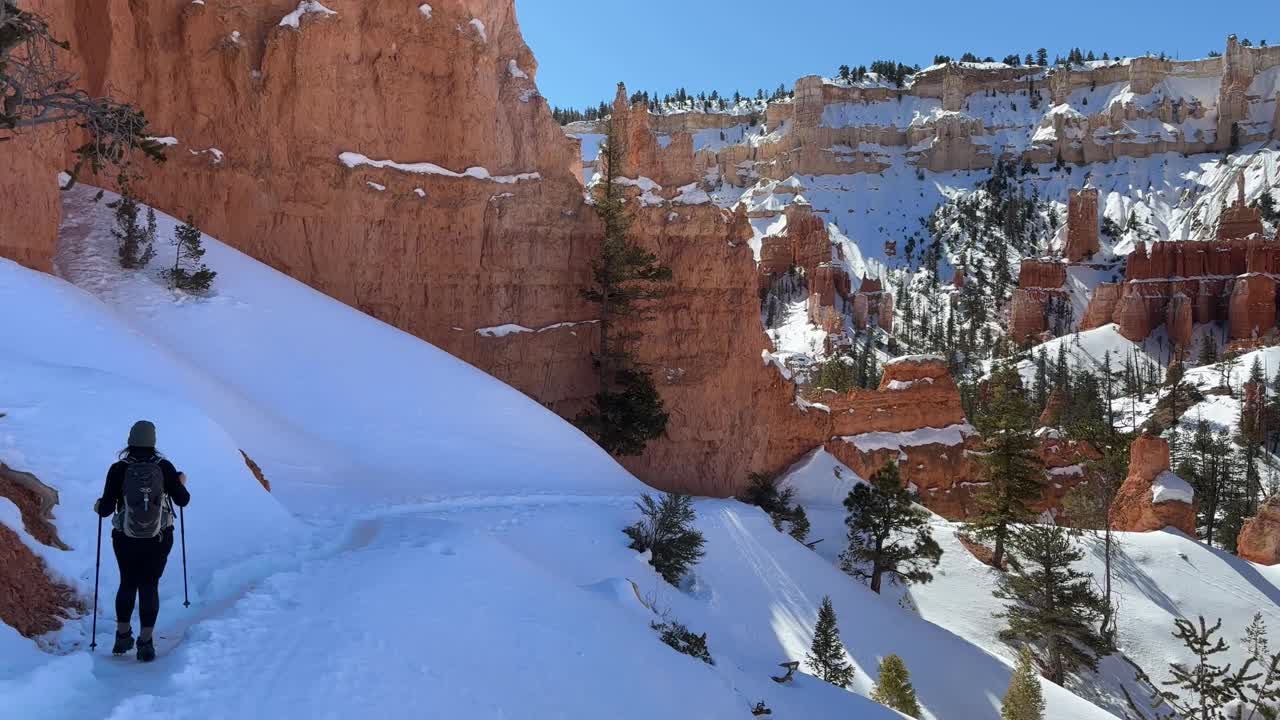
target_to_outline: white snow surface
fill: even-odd
[[[964,443],[966,437],[977,432],[969,423],[960,423],[941,428],[925,428],[904,432],[872,432],[840,437],[841,441],[852,443],[865,453],[885,449],[897,449],[936,444],[950,446],[957,446]]]
[[[1194,501],[1194,492],[1190,484],[1172,472],[1166,470],[1158,475],[1153,481],[1151,490],[1153,498],[1153,505],[1167,502],[1182,502],[1191,505]]]

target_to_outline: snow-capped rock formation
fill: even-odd
[[[1189,484],[1171,472],[1169,446],[1166,440],[1145,434],[1134,440],[1130,449],[1131,456],[1128,476],[1120,488],[1112,508],[1111,519],[1113,528],[1120,531],[1147,532],[1172,527],[1194,538],[1196,534],[1196,508],[1194,494]]]

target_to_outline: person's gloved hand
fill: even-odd
[[[178,477],[179,483],[185,486],[187,482],[187,476],[182,472],[178,472]]]
[[[95,500],[93,507],[94,512],[100,516],[101,516],[100,507],[101,499],[97,499],[99,500]]]

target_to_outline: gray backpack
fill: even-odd
[[[165,505],[164,476],[158,458],[148,461],[128,462],[123,483],[123,509],[117,516],[118,529],[130,538],[156,538],[168,525],[168,510]]]

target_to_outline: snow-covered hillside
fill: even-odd
[[[158,421],[161,447],[189,474],[193,500],[186,513],[192,608],[183,609],[177,554],[163,582],[157,663],[147,666],[86,652],[89,617],[78,618],[36,645],[0,626],[0,717],[113,717],[141,714],[207,718],[426,714],[444,717],[741,717],[762,700],[780,717],[895,717],[867,699],[878,659],[893,651],[908,659],[928,718],[995,718],[1010,669],[985,651],[873,594],[772,526],[760,511],[732,502],[699,502],[699,526],[707,537],[707,552],[689,589],[674,590],[628,547],[620,528],[635,520],[640,484],[572,427],[504,385],[433,348],[340,305],[208,238],[208,264],[219,273],[211,297],[175,295],[150,271],[125,275],[113,263],[110,212],[87,187],[69,194],[58,269],[81,287],[0,261],[0,302],[27,312],[7,318],[0,342],[0,460],[33,472],[62,493],[54,521],[72,550],[55,552],[24,538],[86,601],[92,591],[95,520],[88,509],[131,421],[144,416]],[[832,596],[858,676],[852,693],[803,676],[786,687],[769,679],[781,661],[802,659],[822,596]],[[707,635],[714,667],[677,654],[656,639],[653,607]],[[1057,688],[1047,687],[1052,719],[1108,716]],[[109,549],[103,563],[99,642],[110,639],[115,571]],[[269,495],[244,467],[241,448],[261,464],[273,487]],[[170,236],[174,220],[159,216],[160,238]]]
[[[1165,679],[1169,662],[1192,660],[1183,644],[1172,636],[1175,618],[1206,617],[1209,622],[1223,619],[1223,637],[1233,648],[1222,659],[1238,666],[1246,656],[1241,638],[1254,613],[1261,612],[1269,627],[1271,643],[1280,642],[1280,567],[1261,567],[1172,531],[1150,533],[1117,533],[1114,581],[1118,611],[1118,643],[1122,654],[1159,681]],[[943,549],[942,563],[929,584],[886,590],[888,602],[907,596],[921,616],[1013,664],[1017,651],[996,638],[1002,622],[995,615],[1004,609],[1004,602],[993,597],[998,572],[977,560],[956,538],[960,525],[935,518],[931,529]],[[828,539],[817,546],[818,554],[835,564],[845,534],[841,494],[857,476],[821,451],[794,468],[782,482],[797,492],[797,499],[806,506],[812,525],[811,537]],[[1142,698],[1132,667],[1115,655],[1102,660],[1099,675],[1072,687],[1122,718],[1125,708],[1121,687]],[[1104,571],[1101,539],[1087,536],[1075,540],[1087,553],[1079,568],[1099,579]]]

